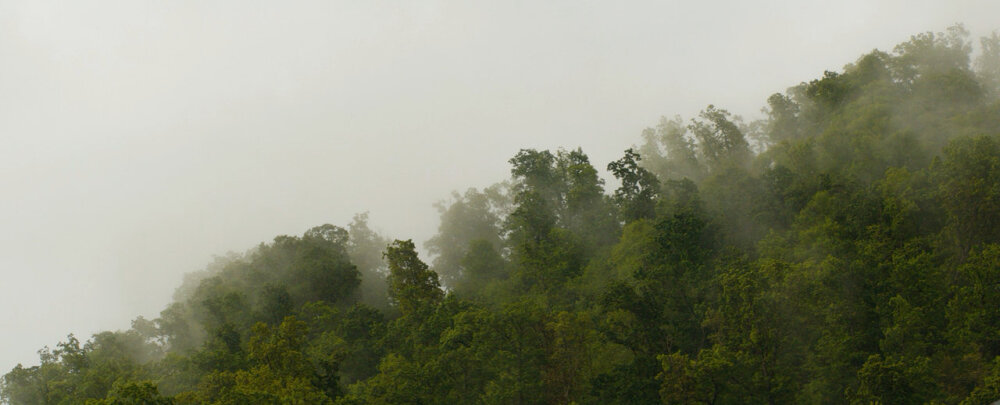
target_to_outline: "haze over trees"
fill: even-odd
[[[763,121],[747,122],[712,104],[691,120],[665,118],[642,134],[644,143],[613,162],[595,165],[582,150],[522,150],[510,159],[511,179],[483,190],[471,189],[440,205],[440,232],[424,244],[433,258],[420,258],[412,240],[392,240],[371,230],[363,213],[345,228],[323,224],[297,236],[280,236],[241,255],[223,258],[187,278],[158,319],[136,319],[130,330],[99,333],[84,341],[72,335],[54,348],[41,349],[39,366],[18,366],[3,376],[0,398],[11,404],[478,403],[784,403],[983,404],[1000,397],[1000,36],[982,38],[976,60],[969,34],[958,25],[942,33],[920,33],[890,52],[874,51],[837,71],[768,97]],[[605,169],[617,179],[617,188],[607,187],[598,172]]]

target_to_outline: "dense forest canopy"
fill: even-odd
[[[432,258],[421,258],[413,240],[391,240],[369,228],[365,213],[344,228],[325,224],[297,236],[280,236],[245,253],[222,258],[187,278],[157,319],[135,319],[130,330],[99,333],[83,341],[72,335],[55,347],[41,349],[39,366],[18,366],[3,376],[0,397],[9,404],[480,403],[786,403],[981,404],[1000,399],[1000,34],[982,38],[977,50],[961,25],[942,33],[920,33],[888,52],[874,50],[845,67],[767,98],[766,118],[749,123],[712,104],[692,119],[666,118],[642,133],[643,144],[625,151],[619,160],[595,166],[582,150],[522,150],[510,159],[511,178],[486,189],[458,193],[439,205],[439,233],[424,244]],[[621,186],[608,190],[599,173],[605,168]]]

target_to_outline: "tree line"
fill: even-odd
[[[280,236],[243,253],[219,258],[202,271],[188,275],[158,319],[136,318],[129,330],[101,332],[82,342],[72,334],[53,348],[42,348],[38,366],[17,366],[0,380],[0,399],[11,404],[420,404],[647,403],[984,404],[1000,399],[1000,35],[982,38],[976,59],[968,32],[958,25],[944,32],[918,34],[889,52],[871,51],[845,67],[767,98],[766,118],[749,123],[713,105],[692,119],[666,118],[642,133],[643,142],[605,166],[595,167],[583,150],[522,150],[510,159],[511,178],[482,190],[470,189],[438,204],[440,228],[424,245],[432,259],[422,259],[413,240],[393,240],[370,229],[366,213],[344,227],[323,224],[297,236]],[[600,168],[614,176],[617,188],[606,187]]]

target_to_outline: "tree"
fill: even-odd
[[[701,156],[713,171],[719,171],[723,166],[733,165],[740,167],[748,163],[750,158],[749,145],[739,127],[735,122],[728,111],[710,105],[699,114],[699,119],[693,120],[689,128],[694,136],[698,141],[698,149]]]
[[[347,245],[348,254],[352,263],[356,265],[360,274],[361,282],[358,289],[360,296],[360,301],[375,308],[388,309],[387,285],[386,284],[387,268],[382,256],[383,250],[389,243],[389,239],[371,229],[368,224],[368,212],[354,215],[348,227],[349,239]]]
[[[945,150],[945,159],[941,161],[941,172],[943,176],[940,195],[949,218],[948,226],[962,256],[973,247],[983,243],[1000,243],[1000,143],[991,137],[982,136],[974,138],[960,138],[953,140]]]
[[[765,112],[768,114],[767,126],[766,131],[769,136],[770,143],[778,143],[784,140],[797,138],[801,135],[801,131],[799,119],[800,109],[799,105],[790,97],[776,92],[767,99],[768,107]]]
[[[330,404],[340,391],[335,378],[320,378],[335,376],[328,370],[317,369],[315,359],[306,358],[304,351],[304,339],[307,335],[306,324],[289,315],[279,325],[272,327],[260,322],[254,325],[247,343],[246,357],[249,366],[231,371],[215,371],[208,374],[200,381],[198,391],[181,397],[192,402],[207,403],[232,404],[257,403]]]
[[[485,240],[473,240],[469,244],[465,255],[460,262],[463,274],[463,278],[461,282],[455,285],[455,289],[470,294],[482,294],[485,287],[490,281],[504,279],[506,275],[506,262],[496,249],[493,244]]]
[[[679,116],[672,119],[661,117],[659,124],[654,128],[647,128],[641,133],[645,143],[640,147],[639,154],[644,157],[643,165],[657,176],[660,181],[688,179],[700,179],[703,174],[703,169],[700,165],[695,148],[687,127]]]
[[[626,223],[643,218],[652,218],[655,214],[655,204],[659,194],[659,182],[651,172],[639,166],[638,162],[643,159],[631,148],[626,150],[623,158],[608,164],[607,168],[617,178],[621,181],[621,185],[615,192],[613,197]]]
[[[442,300],[444,294],[440,287],[437,274],[429,269],[418,257],[412,240],[396,240],[388,246],[384,255],[389,267],[388,283],[389,287],[389,296],[392,301],[400,310],[405,317],[418,313],[422,308],[432,308]]]
[[[1000,96],[1000,33],[993,31],[990,36],[984,37],[980,39],[982,53],[977,59],[975,64],[976,72],[985,89],[994,97]]]
[[[141,381],[122,383],[116,383],[109,394],[104,399],[87,401],[86,405],[172,405],[176,402],[171,398],[162,396],[154,383],[147,380]]]
[[[470,276],[462,262],[469,252],[474,241],[482,241],[490,245],[491,249],[498,250],[502,248],[501,215],[507,204],[507,198],[502,189],[502,185],[496,185],[481,192],[475,189],[469,189],[463,194],[453,193],[451,203],[439,202],[436,206],[440,214],[440,223],[437,234],[425,243],[429,252],[436,256],[433,261],[433,268],[442,278],[442,282],[450,288],[462,290],[460,286],[464,284]]]
[[[603,247],[612,245],[619,237],[620,229],[614,208],[604,193],[604,181],[598,176],[597,171],[591,164],[587,155],[580,148],[568,152],[559,150],[556,167],[565,183],[564,206],[559,214],[559,225],[571,232],[580,243],[585,259],[589,259],[589,253],[594,252]]]
[[[355,265],[351,263],[347,251],[349,236],[348,232],[342,228],[327,224],[308,230],[300,240],[288,240],[291,244],[290,248],[295,250],[296,259],[292,272],[297,282],[293,284],[293,289],[298,288],[301,302],[320,300],[338,302],[351,296],[360,283],[359,273]]]

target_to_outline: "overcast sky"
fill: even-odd
[[[919,32],[941,30],[960,21],[978,37],[1000,27],[1000,1],[778,1],[756,4],[746,1],[651,2],[417,1],[16,1],[0,0],[0,327],[0,374],[19,363],[37,364],[37,349],[58,342],[71,332],[82,338],[102,330],[124,329],[138,314],[152,319],[167,304],[183,273],[201,269],[214,255],[246,249],[280,234],[297,234],[323,222],[346,226],[354,213],[370,211],[372,226],[389,236],[422,242],[434,233],[438,221],[432,204],[454,190],[486,186],[508,177],[507,160],[521,148],[583,148],[598,169],[615,159],[662,115],[691,117],[710,103],[750,118],[757,117],[767,95],[840,68],[874,47],[885,50]]]

